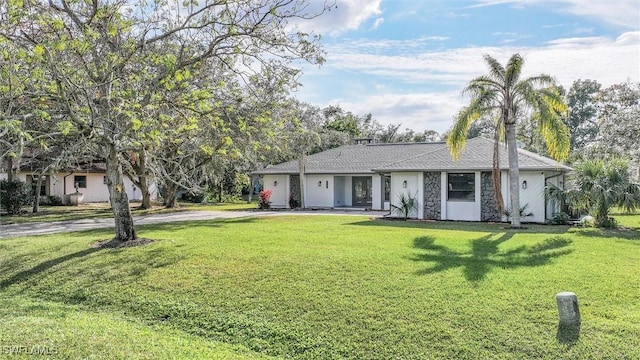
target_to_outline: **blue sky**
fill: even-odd
[[[300,80],[303,85],[294,95],[301,100],[321,106],[338,105],[357,114],[371,113],[381,124],[402,123],[401,129],[410,128],[419,131],[429,129],[443,132],[449,128],[457,111],[466,103],[460,92],[469,80],[486,72],[482,56],[489,54],[504,63],[514,53],[518,52],[525,57],[524,75],[548,74],[555,77],[558,83],[568,88],[577,79],[593,79],[606,86],[627,81],[640,82],[640,2],[636,0],[426,0],[336,0],[337,8],[312,21],[298,24],[301,29],[322,34],[327,62],[322,66],[303,66],[304,74]],[[322,0],[310,0],[317,5]]]

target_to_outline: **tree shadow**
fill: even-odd
[[[515,232],[511,231],[498,236],[495,232],[471,241],[471,249],[467,252],[454,251],[444,246],[435,244],[435,238],[430,236],[417,237],[414,241],[414,247],[427,252],[413,256],[412,261],[432,263],[435,265],[416,272],[420,275],[430,274],[444,271],[455,268],[462,267],[466,279],[474,284],[483,280],[493,269],[511,269],[521,267],[533,267],[547,264],[554,258],[571,253],[572,249],[567,248],[573,241],[557,236],[548,238],[542,242],[533,246],[523,246],[505,251],[500,250],[500,245],[512,238]]]
[[[0,282],[0,290],[4,289],[10,286],[24,281],[49,269],[66,262],[77,258],[81,258],[98,251],[103,250],[99,248],[87,248],[87,249],[68,254],[52,259],[43,262],[26,270],[21,271]]]
[[[606,229],[591,228],[587,229],[581,230],[578,233],[579,235],[588,237],[597,238],[618,238],[628,240],[640,240],[640,231],[633,229]]]
[[[367,220],[352,222],[344,225],[383,227],[410,228],[432,230],[448,230],[461,231],[503,233],[508,225],[507,223],[466,222],[462,221],[437,221],[427,220],[405,221],[382,219]],[[512,232],[517,230],[517,233],[556,234],[566,234],[571,226],[563,225],[526,224],[526,228],[515,230],[509,230]]]

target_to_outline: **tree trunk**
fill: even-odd
[[[511,228],[520,228],[521,226],[520,212],[519,185],[519,167],[517,146],[516,137],[516,129],[515,124],[505,124],[507,141],[508,153],[509,171],[511,207]]]
[[[164,186],[163,200],[163,205],[168,208],[176,208],[177,192],[178,187],[175,183],[170,183]]]
[[[129,201],[124,184],[124,177],[122,167],[115,149],[110,146],[109,152],[106,158],[106,167],[107,185],[110,197],[110,203],[114,217],[115,223],[115,239],[121,241],[129,241],[137,238],[129,205]]]
[[[38,179],[36,183],[36,187],[34,193],[34,199],[32,212],[35,213],[39,212],[41,190],[41,188],[43,176],[41,175],[42,176],[38,176]]]
[[[305,156],[303,152],[298,159],[299,171],[300,194],[300,206],[301,210],[306,208],[305,197],[305,178],[304,173],[305,175]]]
[[[248,197],[247,203],[251,203],[252,201],[252,197],[255,185],[256,176],[255,175],[251,175],[250,178],[250,183]]]
[[[13,182],[15,179],[14,166],[14,158],[10,157],[12,156],[8,156],[6,157],[7,167],[7,179],[9,182]]]
[[[137,183],[137,185],[141,191],[142,199],[142,203],[140,207],[142,209],[150,209],[152,208],[151,199],[151,194],[149,188],[148,182],[146,176],[140,176],[139,178],[140,180],[138,185]]]

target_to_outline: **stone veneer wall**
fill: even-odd
[[[492,172],[481,172],[481,221],[501,221],[501,215],[497,207],[494,194]]]
[[[290,197],[292,197],[299,202],[297,203],[300,204],[300,179],[299,175],[290,175],[290,182],[289,180],[290,187],[289,189]],[[289,203],[289,198],[287,198],[287,207]]]
[[[441,220],[441,172],[424,172],[424,215],[425,219]]]

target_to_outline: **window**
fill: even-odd
[[[448,200],[461,201],[475,201],[475,173],[448,173]]]
[[[27,176],[27,180],[28,182],[30,177],[31,185],[31,190],[33,194],[35,194],[37,187],[37,183],[39,176],[37,175],[29,175]],[[47,184],[48,179],[46,176],[42,178],[42,182],[40,188],[40,193],[39,191],[40,196],[47,196],[46,184]]]
[[[74,176],[74,187],[81,188],[87,188],[87,180],[86,176],[76,176],[78,175]]]

